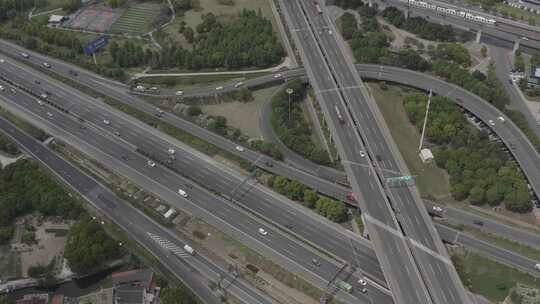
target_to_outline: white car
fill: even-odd
[[[0,59],[0,63],[4,63],[6,61],[4,59]]]
[[[105,125],[110,125],[110,121],[106,119],[104,119],[103,122]]]
[[[149,167],[155,167],[156,166],[155,162],[154,162],[150,160],[149,159],[147,163]]]
[[[6,89],[4,87],[0,85],[0,91],[4,91]]]
[[[438,212],[442,212],[443,210],[441,207],[437,206],[433,206],[433,211]]]
[[[27,59],[30,57],[28,54],[23,52],[22,54],[21,52],[21,56]]]
[[[245,83],[241,82],[237,82],[234,86],[236,88],[237,88],[243,85]]]
[[[47,68],[51,68],[51,65],[49,63],[45,62],[43,62],[43,66]]]
[[[523,36],[523,37],[520,38],[523,40],[528,41],[529,39],[528,38]]]
[[[43,99],[47,99],[48,97],[48,95],[44,93],[40,94],[40,97]]]
[[[282,76],[282,74],[280,73],[278,73],[273,76],[273,77],[277,79],[277,78],[281,78]]]
[[[180,189],[179,188],[178,192],[182,197],[187,198],[188,196],[188,195],[184,190]]]
[[[40,100],[37,101],[40,106],[43,106],[45,104]]]
[[[328,34],[332,35],[333,31],[332,33],[332,30],[328,30]]]
[[[261,228],[259,228],[258,231],[260,234],[266,236],[268,233],[265,229]]]
[[[536,263],[534,267],[535,269],[540,270],[540,263]]]
[[[494,126],[495,126],[495,122],[492,120],[490,120],[488,121],[489,125]]]
[[[169,154],[174,155],[175,153],[175,149],[171,148],[169,148],[168,151]]]
[[[135,90],[140,91],[144,91],[145,89],[145,87],[141,85],[137,85],[135,89]]]
[[[215,88],[217,91],[218,89],[218,91],[223,89],[223,86],[219,86]]]
[[[365,157],[365,152],[363,151],[359,151],[359,153],[361,157]]]
[[[49,118],[53,117],[53,114],[50,112],[48,112],[46,113]]]
[[[241,146],[236,146],[236,150],[240,152],[243,152],[244,150],[245,149]]]
[[[363,279],[359,279],[358,282],[360,285],[365,286],[367,285],[367,281]]]
[[[179,90],[180,91],[176,91],[175,94],[177,96],[181,96],[185,93],[183,91]]]
[[[505,121],[504,117],[500,116],[499,115],[497,119],[503,123],[505,122]]]
[[[362,288],[361,291],[361,293],[367,293],[367,289],[366,288]]]

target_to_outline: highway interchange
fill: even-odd
[[[249,204],[249,200],[260,199],[260,197],[267,197],[268,203],[272,203],[274,197],[276,204],[284,201],[282,197],[276,199],[274,196],[264,189],[264,187],[250,184],[250,180],[246,184],[241,184],[243,181],[242,177],[204,157],[167,136],[158,135],[159,132],[148,129],[147,126],[142,126],[140,122],[135,122],[120,113],[113,114],[110,113],[116,111],[104,105],[96,106],[95,100],[92,99],[79,93],[75,93],[55,83],[42,74],[36,77],[36,73],[20,66],[16,67],[14,62],[3,66],[0,69],[4,71],[6,76],[19,85],[26,87],[35,92],[43,91],[54,92],[52,95],[53,102],[70,113],[66,116],[66,114],[51,108],[50,111],[38,110],[37,112],[31,109],[35,105],[35,98],[33,106],[30,101],[32,98],[23,94],[18,94],[2,101],[9,102],[15,98],[19,104],[11,104],[10,107],[17,107],[20,111],[26,111],[28,115],[39,116],[48,121],[46,124],[60,126],[63,130],[70,130],[71,135],[61,139],[66,140],[68,142],[77,136],[80,142],[91,137],[102,135],[97,133],[103,133],[103,138],[92,143],[94,147],[107,151],[109,157],[117,158],[120,156],[127,156],[131,164],[132,157],[137,164],[128,166],[139,167],[139,170],[143,171],[147,169],[146,158],[141,156],[139,152],[150,155],[159,162],[165,162],[168,157],[167,148],[173,146],[178,149],[177,151],[187,152],[186,155],[191,153],[191,158],[185,159],[182,165],[187,166],[179,170],[179,168],[174,168],[176,162],[182,162],[185,153],[177,153],[183,156],[177,158],[171,170],[166,169],[158,174],[163,178],[170,178],[184,181],[183,184],[168,184],[157,177],[153,179],[161,184],[168,186],[170,192],[175,193],[178,187],[195,187],[197,190],[196,193],[203,192],[202,196],[207,198],[212,196],[196,184],[190,183],[186,178],[178,175],[177,172],[182,172],[188,165],[194,165],[190,163],[196,159],[201,162],[203,168],[206,165],[225,175],[228,174],[231,176],[227,182],[234,182],[246,187],[248,185],[253,188],[243,192],[242,197],[238,198],[236,201],[242,204],[241,208],[247,208],[251,213],[267,218],[267,209],[260,212],[254,204]],[[357,175],[364,178],[372,174],[375,184],[371,185],[371,191],[364,191],[358,188],[358,182],[353,181],[351,184],[360,203],[364,203],[363,210],[370,216],[372,213],[380,218],[368,218],[367,222],[372,222],[374,230],[369,230],[372,242],[377,239],[375,231],[382,233],[385,238],[394,239],[398,247],[395,248],[400,248],[400,237],[396,237],[396,233],[400,233],[395,216],[392,211],[387,212],[383,209],[386,208],[378,205],[376,210],[370,212],[365,203],[365,198],[357,194],[362,193],[364,194],[375,195],[374,197],[367,197],[368,201],[385,201],[388,208],[396,197],[402,198],[411,195],[408,200],[403,201],[401,199],[399,202],[401,205],[415,208],[406,208],[407,212],[412,212],[398,219],[401,221],[414,219],[419,216],[415,221],[417,223],[406,223],[404,230],[409,237],[413,238],[412,246],[410,244],[403,244],[405,247],[396,250],[403,250],[405,261],[407,263],[407,258],[411,258],[410,253],[404,253],[409,247],[413,253],[412,256],[415,257],[418,264],[418,259],[429,259],[432,265],[439,265],[439,270],[433,274],[421,274],[427,276],[433,275],[434,277],[449,275],[448,280],[444,280],[445,284],[451,285],[459,282],[459,279],[456,281],[452,271],[453,267],[445,261],[447,257],[445,249],[439,239],[422,205],[419,205],[416,192],[410,193],[408,189],[400,188],[393,196],[390,194],[391,202],[385,196],[378,198],[377,193],[384,193],[384,177],[402,175],[406,170],[399,164],[399,155],[396,156],[395,147],[392,147],[392,143],[386,143],[389,134],[374,134],[373,136],[384,139],[378,142],[382,147],[371,147],[371,142],[377,142],[377,140],[366,140],[366,135],[353,132],[345,137],[352,141],[346,141],[351,143],[356,142],[360,145],[359,148],[367,152],[373,158],[373,155],[385,155],[381,164],[371,164],[370,162],[365,162],[365,160],[358,158],[354,151],[358,151],[358,147],[352,147],[352,144],[349,151],[344,154],[352,156],[352,158],[346,158],[346,162],[351,162],[346,166],[349,177]],[[361,89],[354,84],[361,83],[358,76],[355,76],[356,71],[349,70],[350,75],[343,75],[344,71],[348,71],[348,67],[352,63],[345,61],[340,62],[328,63],[328,66],[319,64],[322,73],[316,73],[324,76],[328,72],[338,79],[335,82],[340,84],[341,89],[338,90],[336,87],[317,87],[317,84],[315,84],[317,94],[324,96],[323,99],[335,100],[334,105],[338,105],[351,122],[347,122],[347,126],[351,126],[364,119],[372,119],[367,125],[378,125],[381,124],[380,118],[377,117],[377,113],[368,115],[367,118],[362,117],[365,108],[370,108],[370,111],[377,112],[370,107],[369,102],[365,106],[361,107],[356,103],[347,103],[343,100],[363,100]],[[322,178],[341,178],[340,174],[331,170],[326,172],[325,169],[310,171],[313,168],[310,166],[308,172],[297,170],[279,162],[272,161],[271,166],[267,165],[270,160],[248,150],[241,154],[252,154],[254,160],[251,161],[262,167],[266,165],[266,169],[272,171],[276,170],[276,167],[289,174],[282,174],[294,179],[294,177],[290,177],[291,174],[301,178],[309,178],[316,181],[320,187],[313,187],[314,189],[329,187],[328,184],[334,187],[334,197],[343,197],[347,189],[325,181]],[[126,88],[115,84],[105,84],[109,81],[90,73],[79,73],[79,79],[90,87],[97,87],[108,95],[113,92],[110,96],[127,100],[132,106],[141,109],[142,107],[146,112],[156,111],[152,106],[126,94]],[[528,140],[520,141],[520,138],[525,138],[513,123],[507,123],[501,126],[497,125],[493,130],[499,135],[507,145],[511,142],[505,141],[505,138],[517,138],[517,142],[512,142],[512,145],[517,144],[521,148],[512,151],[522,166],[530,162],[537,165],[538,162],[534,163],[534,158],[538,156],[535,150],[533,154],[528,154],[528,149],[532,148]],[[412,83],[403,82],[403,78],[410,80],[410,71],[405,71],[400,75],[400,71],[393,68],[377,66],[360,68],[359,76],[363,77],[388,80],[407,84],[425,89],[432,88],[425,83],[419,74],[418,77],[412,78]],[[339,256],[339,254],[334,254],[343,260],[342,261],[353,260],[359,258],[356,255],[359,253],[366,262],[371,259],[371,263],[375,260],[375,266],[377,262],[372,251],[369,255],[370,245],[347,233],[343,234],[338,228],[327,223],[324,231],[334,231],[336,235],[340,235],[338,238],[354,239],[355,245],[362,246],[362,250],[356,250],[354,248],[350,254],[351,248],[345,248],[348,257]],[[323,29],[317,33],[317,31],[307,31],[306,33],[298,33],[304,30],[294,31],[298,35],[306,34],[304,42],[311,40],[314,43],[312,51],[318,50],[313,53],[313,57],[320,56],[323,53],[315,44],[319,43],[328,45],[322,48],[328,50],[329,48],[337,52],[340,49],[331,47],[336,43],[332,35],[325,35],[332,24],[321,23],[314,28]],[[396,303],[414,303],[409,301],[420,300],[416,303],[431,303],[428,297],[421,292],[415,295],[406,291],[400,291],[399,288],[395,288],[396,283],[389,282]],[[496,109],[489,109],[483,115],[476,112],[486,111],[483,99],[479,108],[475,108],[475,104],[469,104],[463,101],[470,101],[471,94],[466,92],[464,99],[456,97],[456,99],[462,106],[476,115],[484,121],[499,114]],[[434,303],[450,303],[458,297],[462,297],[459,284],[452,291],[444,290],[440,294],[433,292],[433,289],[439,288],[438,286],[428,286],[430,296],[436,299]],[[381,276],[381,270],[368,270],[367,272],[364,267],[369,267],[368,263],[357,263],[362,265],[355,265],[366,271],[366,275],[372,279],[374,284],[385,286],[385,278]],[[314,234],[309,234],[309,228],[306,231],[298,231],[303,229],[304,222],[297,226],[297,217],[295,219],[294,229],[284,229],[284,230],[294,230],[293,235],[313,241]],[[376,294],[380,291],[378,303],[388,300],[389,293],[384,288],[370,288],[369,295],[373,300],[374,293]],[[213,170],[198,175],[192,169],[189,175],[195,181],[208,181]],[[428,278],[423,279],[419,275],[417,279],[408,277],[414,291],[423,290],[422,280],[425,281]],[[19,49],[2,41],[0,45],[7,46],[3,51],[11,52],[11,56],[17,56]],[[330,121],[334,120],[334,127],[341,123],[337,122],[334,112],[330,106],[326,109],[326,115],[331,117]],[[530,172],[525,172],[530,180],[539,180],[534,175],[532,179],[529,175],[538,174],[538,169],[531,166]],[[226,139],[221,139],[224,144],[218,146],[222,147],[224,146],[230,151],[234,152],[235,145],[232,146]],[[382,179],[375,179],[374,176],[378,174],[389,172],[380,169],[382,167],[395,173],[382,177]],[[79,131],[73,129],[73,125],[63,125],[62,120],[68,120],[76,125],[79,124]],[[313,71],[309,70],[317,66],[317,63],[307,65],[308,75],[314,78]],[[218,183],[215,190],[221,193],[227,193],[226,189],[230,189],[230,183],[228,187],[224,186],[220,189]],[[292,262],[293,264],[296,262],[298,267],[306,269],[313,268],[313,265],[309,265],[309,261],[306,263],[308,265],[298,266],[303,264],[297,261]],[[286,202],[291,214],[294,214],[295,206],[292,202]],[[329,240],[332,242],[332,232],[326,240],[315,244],[315,246],[324,248],[321,244]],[[46,80],[38,86],[30,80],[35,78]],[[342,54],[332,54],[324,57],[338,60]],[[164,120],[170,119],[174,125],[179,123],[177,119],[169,117],[170,115],[165,115]],[[89,129],[93,129],[92,136],[85,137],[84,134],[75,134],[81,132],[90,132]],[[283,222],[275,222],[270,218],[270,223],[276,223],[283,227],[291,225]],[[392,246],[387,240],[378,242],[380,246]],[[336,260],[328,261],[331,268],[333,264],[334,268],[339,268]],[[453,96],[458,96],[455,93],[461,90],[453,89],[446,92]],[[466,244],[470,242],[466,237],[458,236],[462,240],[457,241]],[[334,238],[334,243],[325,247],[332,247],[335,246],[350,247],[350,246],[338,245],[340,242],[336,242]],[[398,277],[401,275],[401,278],[397,279],[402,284],[406,284],[403,274],[397,274]],[[316,22],[323,22],[316,19],[317,16],[307,17],[312,23],[314,19]],[[71,69],[68,65],[58,65],[61,69]],[[382,129],[383,131],[379,131],[384,133],[384,122],[382,127],[375,128],[372,132]],[[118,132],[121,134],[121,141],[114,138],[118,135],[113,135]],[[300,70],[291,72],[302,76],[303,71]],[[304,14],[309,11],[306,8],[309,4],[302,9],[300,6],[298,9],[303,10]],[[425,267],[419,271],[426,272],[426,266],[422,266],[422,262],[420,262],[420,268]],[[404,297],[396,301],[396,292],[399,292],[399,295]],[[68,70],[54,71],[68,75]],[[151,176],[154,168],[143,174]],[[315,216],[318,224],[326,222]],[[314,220],[312,215],[305,223],[309,226],[309,221]],[[85,129],[80,128],[81,123],[90,127]],[[411,271],[416,272],[414,269],[417,266],[411,263]],[[33,63],[40,66],[42,58]],[[448,87],[448,83],[438,91],[441,92]],[[29,98],[24,105],[18,101]],[[374,150],[381,149],[380,154],[375,154]],[[250,193],[257,192],[258,195],[250,197]],[[260,222],[250,227],[255,231],[256,227]],[[536,192],[538,185],[531,183]],[[344,95],[336,94],[337,91],[345,92]],[[323,85],[325,81],[321,79],[318,84]],[[112,122],[103,126],[105,120]],[[183,204],[181,209],[190,209]],[[421,83],[414,84],[414,80],[419,80]],[[369,127],[362,127],[361,129],[366,131]],[[220,198],[224,204],[228,202],[222,198]],[[304,257],[305,251],[298,255]],[[184,128],[193,128],[193,126],[184,126]],[[191,130],[194,134],[200,130]],[[294,11],[294,8],[286,11],[289,12]],[[278,242],[288,243],[280,239]],[[165,141],[162,139],[162,136],[168,139]],[[196,200],[198,204],[200,199],[197,197]],[[384,143],[391,146],[384,147]],[[242,212],[243,210],[236,210],[235,212]],[[389,264],[396,261],[387,261]],[[445,234],[439,229],[440,234]],[[276,230],[276,235],[281,234]],[[347,84],[347,81],[355,81]],[[352,109],[344,110],[352,106]],[[362,298],[362,295],[354,294]],[[389,234],[388,231],[395,230]],[[244,232],[246,227],[241,229]],[[295,240],[288,240],[294,243]],[[443,269],[440,268],[440,265],[443,265]],[[436,283],[429,280],[429,283]],[[197,96],[195,91],[193,96]],[[338,133],[334,129],[334,134]],[[418,226],[419,224],[428,226]],[[297,30],[302,27],[296,27]],[[394,158],[397,158],[397,161],[394,161]],[[202,168],[195,165],[196,168]],[[414,243],[415,240],[420,243]],[[84,76],[86,79],[81,80]],[[316,35],[317,39],[313,39]],[[409,233],[415,237],[411,237]],[[381,258],[378,254],[377,258]],[[333,73],[330,72],[333,69]],[[393,269],[391,271],[397,271]]]

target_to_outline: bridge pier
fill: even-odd
[[[476,35],[476,43],[480,43],[481,40],[482,30],[478,30],[478,31]]]

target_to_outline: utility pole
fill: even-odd
[[[291,116],[291,96],[294,91],[293,89],[289,88],[288,89],[287,87],[286,92],[288,95],[288,102],[289,110],[288,121],[290,124]]]
[[[430,88],[428,100],[426,108],[426,112],[423,125],[420,142],[418,150],[420,151],[422,149],[426,126],[427,125],[428,115],[430,104],[432,95],[432,91]]]

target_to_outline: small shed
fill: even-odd
[[[422,162],[426,163],[431,162],[434,158],[434,157],[430,149],[425,148],[420,151],[420,157],[422,161]]]
[[[57,15],[51,15],[49,18],[48,23],[51,25],[58,25],[62,23],[62,22],[66,20],[66,18],[65,16]]]

